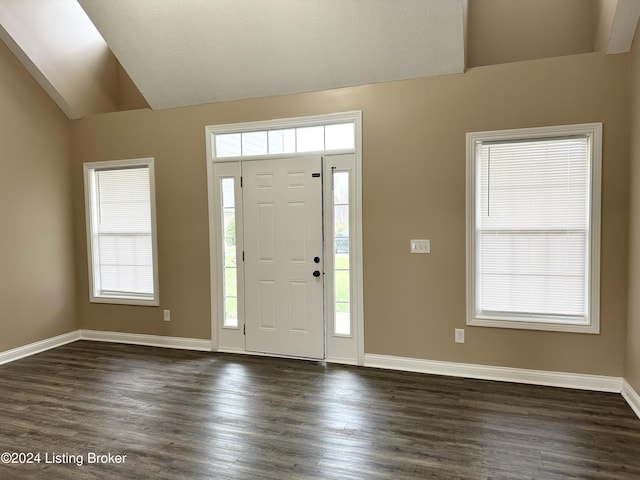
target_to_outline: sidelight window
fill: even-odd
[[[223,326],[234,328],[238,327],[238,309],[237,256],[236,218],[235,195],[235,178],[220,178],[220,189],[222,196],[222,223],[221,227],[222,235],[223,278],[223,294],[224,308]]]
[[[351,316],[350,312],[351,298],[350,278],[351,274],[350,263],[351,240],[349,231],[350,219],[350,204],[349,200],[350,190],[349,179],[350,171],[333,170],[333,243],[334,267],[333,271],[334,281],[334,335],[351,335]]]

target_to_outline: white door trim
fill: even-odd
[[[241,352],[244,348],[244,342],[232,341],[228,338],[232,332],[228,329],[222,330],[222,287],[221,283],[222,275],[221,252],[218,241],[221,235],[219,222],[220,200],[215,164],[280,157],[287,155],[270,155],[216,158],[215,153],[215,135],[219,134],[291,128],[350,122],[354,123],[355,140],[353,149],[333,151],[304,152],[305,155],[329,155],[351,153],[355,155],[354,177],[355,181],[355,199],[352,211],[354,216],[354,230],[351,234],[351,242],[355,264],[352,300],[355,304],[354,313],[354,355],[347,357],[341,354],[333,354],[329,346],[326,353],[328,361],[364,365],[364,342],[362,234],[362,111],[352,111],[325,115],[233,124],[205,126],[206,157],[208,190],[211,298],[211,346],[214,351],[232,351]],[[242,335],[242,326],[235,331],[236,336]],[[301,151],[290,156],[300,156]]]

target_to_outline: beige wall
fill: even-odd
[[[640,392],[640,39],[636,36],[632,49],[631,58],[632,79],[631,106],[631,173],[630,177],[631,187],[630,212],[629,282],[629,301],[625,368],[625,378],[637,392]]]
[[[0,44],[0,264],[0,352],[77,329],[75,314],[73,236],[68,132],[70,122],[1,41]]]
[[[146,110],[99,115],[76,121],[72,125],[73,192],[76,226],[78,295],[77,306],[82,328],[210,339],[208,221],[204,126],[354,110],[363,110],[363,159],[365,352],[369,353],[504,366],[622,376],[625,336],[628,228],[628,55],[606,56],[597,53],[471,69],[467,74],[372,85],[307,94],[153,111]],[[453,329],[465,325],[465,133],[471,131],[574,123],[604,122],[602,269],[602,333],[598,335],[539,332],[467,327],[467,344],[453,344]],[[148,156],[156,158],[158,237],[161,306],[157,308],[89,304],[88,297],[81,162]],[[432,255],[415,257],[408,253],[409,238],[431,238]],[[172,310],[172,322],[162,322],[161,308]]]
[[[148,104],[138,89],[122,66],[118,62],[117,69],[117,77],[116,100],[117,111],[131,110],[138,109],[149,108]]]
[[[467,37],[466,65],[470,67],[496,64],[591,52],[594,51],[594,43],[601,42],[600,37],[606,36],[607,41],[609,32],[605,18],[603,28],[606,32],[600,33],[600,12],[605,16],[610,13],[611,5],[601,5],[598,0],[468,0]]]

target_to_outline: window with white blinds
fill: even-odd
[[[153,158],[119,161],[86,163],[84,167],[90,290],[90,300],[96,302],[158,305],[158,291],[155,230],[155,205]]]
[[[468,284],[468,324],[475,325],[594,332],[599,331],[598,311],[600,176],[600,124],[477,133],[468,135],[469,204],[468,221]]]

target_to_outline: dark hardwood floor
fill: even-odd
[[[0,464],[0,479],[410,479],[640,479],[640,422],[620,395],[444,377],[280,359],[195,352],[81,341],[0,366],[0,452],[40,453],[40,464]],[[111,463],[89,463],[93,454],[110,455]],[[119,464],[115,455],[126,455]]]

